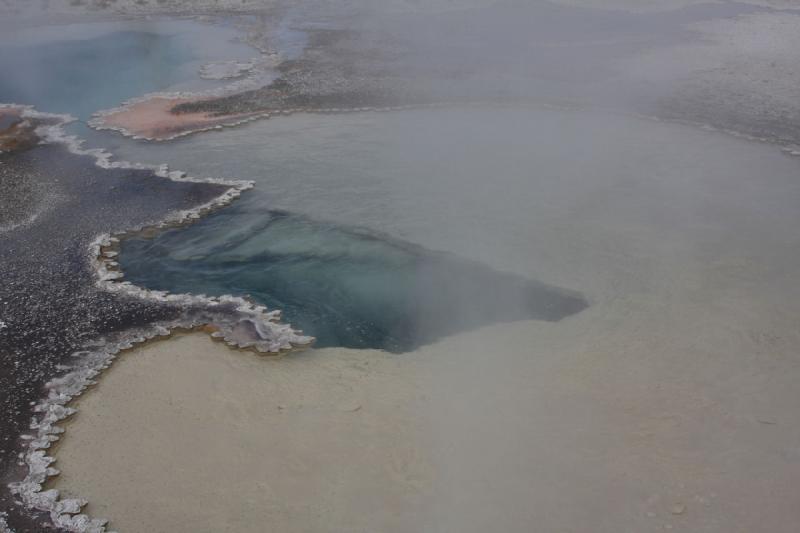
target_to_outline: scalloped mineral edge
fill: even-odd
[[[79,498],[60,498],[58,489],[41,490],[47,478],[59,474],[58,470],[50,465],[55,461],[45,452],[65,430],[56,424],[75,413],[67,404],[95,382],[94,378],[110,365],[119,352],[158,336],[168,336],[174,328],[198,326],[178,319],[128,331],[124,337],[109,343],[104,339],[96,340],[92,349],[79,351],[72,354],[78,361],[70,372],[46,383],[47,396],[34,407],[34,411],[41,414],[33,418],[30,428],[34,432],[20,438],[27,442],[20,456],[20,464],[28,467],[25,479],[8,485],[27,507],[47,512],[55,526],[76,533],[107,533],[107,519],[89,517],[79,512],[87,502]],[[288,325],[275,322],[280,316],[280,311],[267,311],[265,307],[253,304],[242,298],[231,296],[210,297],[201,295],[175,294],[144,289],[127,282],[116,282],[123,274],[109,269],[115,252],[100,253],[102,248],[120,240],[109,234],[101,234],[89,245],[89,259],[97,277],[96,286],[106,290],[157,301],[208,305],[233,304],[242,321],[250,322],[264,341],[239,343],[230,331],[216,331],[212,336],[221,337],[231,346],[254,347],[260,351],[275,353],[311,344],[313,338],[299,334]],[[72,154],[93,156],[98,167],[106,169],[123,168],[152,170],[157,176],[180,182],[204,183],[229,186],[227,190],[215,199],[192,209],[173,211],[153,227],[159,228],[191,221],[214,209],[228,204],[246,190],[253,187],[253,182],[191,177],[180,171],[170,171],[167,165],[153,166],[112,160],[113,154],[102,149],[82,149],[83,141],[76,136],[67,134],[62,126],[76,119],[68,115],[38,112],[31,106],[0,104],[0,108],[18,109],[25,118],[56,120],[56,124],[39,126],[36,130],[42,144],[64,144]],[[5,519],[0,514],[0,533],[7,530]],[[144,228],[129,228],[126,233]]]

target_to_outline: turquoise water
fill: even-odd
[[[494,270],[482,264],[447,253],[436,252],[365,229],[323,223],[301,216],[244,203],[227,209],[185,229],[169,230],[155,239],[131,239],[124,242],[120,256],[127,278],[138,285],[175,292],[246,295],[270,308],[282,310],[284,319],[317,338],[316,345],[384,349],[400,353],[453,333],[496,322],[527,319],[556,321],[586,308],[586,302],[579,295]]]
[[[251,58],[257,53],[249,47],[233,41],[237,34],[233,29],[203,24],[188,20],[154,22],[138,21],[107,23],[87,23],[52,26],[32,32],[6,32],[0,39],[0,73],[0,102],[35,105],[41,111],[71,114],[85,120],[95,111],[116,106],[128,99],[157,91],[209,89],[220,84],[198,78],[198,70],[204,64],[212,61]]]

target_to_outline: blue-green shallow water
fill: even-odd
[[[317,345],[383,349],[395,352],[407,351],[446,335],[492,323],[526,319],[557,321],[587,307],[582,296],[498,271],[451,254],[432,251],[367,230],[317,222],[295,214],[236,205],[187,228],[170,230],[153,239],[138,238],[124,241],[120,256],[128,280],[149,288],[179,292],[247,295],[268,307],[283,310],[284,319],[317,338]]]
[[[41,111],[71,114],[85,120],[98,110],[114,107],[131,98],[158,91],[210,89],[221,83],[198,78],[198,70],[203,64],[213,61],[254,57],[257,53],[248,46],[234,41],[237,35],[234,29],[187,20],[134,21],[108,23],[82,23],[48,27],[26,32],[5,32],[0,39],[0,102],[34,105]]]

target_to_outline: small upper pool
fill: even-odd
[[[253,58],[258,52],[238,40],[239,33],[233,28],[202,23],[192,20],[135,20],[131,21],[80,23],[48,26],[32,31],[4,31],[0,38],[0,102],[33,105],[41,111],[72,114],[85,121],[96,111],[116,106],[128,99],[159,91],[200,90],[219,86],[220,82],[201,79],[197,73],[204,64],[215,61]]]

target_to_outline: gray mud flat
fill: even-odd
[[[265,87],[177,104],[172,110],[173,114],[208,113],[221,118],[254,113],[280,113],[300,110],[325,112],[474,102],[529,103],[575,106],[595,106],[685,122],[698,123],[787,144],[800,143],[800,123],[797,103],[797,39],[800,15],[796,10],[776,10],[763,2],[701,3],[663,2],[662,12],[629,12],[612,2],[598,2],[592,8],[578,7],[567,2],[529,2],[507,1],[447,10],[407,9],[401,13],[345,2],[327,6],[305,1],[293,7],[291,20],[309,36],[301,54],[284,59],[277,67],[277,78]],[[266,37],[261,38],[266,49],[272,45]]]

